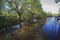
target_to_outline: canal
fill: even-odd
[[[57,40],[60,36],[59,37],[60,32],[57,31],[60,31],[59,28],[60,27],[57,21],[57,18],[53,17],[49,17],[51,18],[47,18],[47,22],[46,23],[42,28],[42,32],[43,32],[46,39],[47,40]]]

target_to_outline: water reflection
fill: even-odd
[[[47,39],[48,40],[55,40],[57,33],[58,35],[59,25],[57,21],[57,18],[54,17],[50,18],[52,17],[46,19],[48,20],[44,26],[43,25],[42,31]]]

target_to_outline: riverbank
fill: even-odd
[[[42,33],[40,31],[41,28],[45,22],[44,18],[43,20],[41,20],[36,23],[28,25],[24,25],[22,28],[12,32],[13,33],[9,33],[0,37],[1,39],[8,40],[18,40],[16,39],[23,40],[24,39],[25,40],[34,40],[35,39],[36,40],[43,39]],[[28,39],[28,38],[29,38],[30,39]],[[22,38],[23,38],[23,39],[22,39]]]

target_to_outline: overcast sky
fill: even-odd
[[[41,0],[42,8],[45,9],[43,10],[47,12],[58,13],[59,7],[59,5],[54,2],[56,1],[52,0]]]

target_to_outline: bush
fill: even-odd
[[[18,14],[14,14],[5,12],[2,12],[0,15],[0,28],[5,27],[3,28],[10,26],[14,24],[13,22],[14,22],[18,21],[19,17]]]

